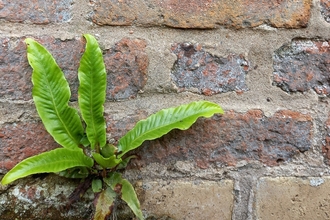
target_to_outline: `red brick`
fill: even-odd
[[[133,128],[136,123],[140,120],[145,119],[148,115],[146,111],[142,110],[138,110],[133,114],[125,114],[124,118],[119,119],[114,117],[113,115],[105,113],[105,117],[107,125],[107,133],[109,133],[116,143],[126,132]]]
[[[28,122],[20,122],[20,123],[0,125],[0,162],[1,160],[0,170],[9,170],[17,163],[26,158],[55,148],[60,147],[47,132],[42,123]],[[133,114],[126,114],[124,118],[120,119],[115,119],[113,115],[105,113],[105,117],[107,125],[107,131],[116,142],[140,120],[145,119],[148,115],[146,111],[138,110]]]
[[[325,20],[329,23],[330,21],[330,0],[320,0],[321,9],[321,13]]]
[[[122,39],[114,48],[105,51],[104,57],[108,75],[107,99],[111,100],[116,99],[124,99],[136,96],[139,90],[141,90],[145,84],[147,79],[148,58],[145,49],[146,45],[143,40],[129,39]],[[18,39],[2,38],[0,41],[3,45],[0,48],[0,78],[1,82],[0,89],[0,97],[12,100],[30,100],[32,97],[31,92],[32,88],[31,77],[32,70],[29,66],[26,57],[26,47],[23,38]],[[70,85],[72,95],[71,100],[73,101],[77,100],[78,79],[77,74],[80,59],[84,50],[85,44],[82,38],[78,38],[64,41],[49,36],[37,37],[37,41],[44,45],[52,54],[58,64],[62,69]]]
[[[0,2],[0,18],[12,22],[24,22],[29,23],[40,24],[57,23],[70,21],[72,17],[71,8],[72,8],[73,0],[46,0],[42,1],[34,0],[4,0]]]
[[[172,46],[172,51],[176,54],[177,58],[172,70],[172,79],[180,91],[195,89],[197,89],[198,93],[206,95],[210,95],[232,91],[236,91],[240,93],[248,90],[245,80],[249,67],[249,62],[241,55],[229,55],[226,57],[218,57],[206,52],[199,44],[182,43],[180,44],[176,44]]]
[[[0,168],[0,172],[1,170],[5,171],[10,169],[16,164],[22,160],[28,157],[53,149],[57,147],[60,147],[47,132],[42,123],[26,122],[18,122],[20,123],[6,124],[0,126],[0,161],[2,161]],[[111,137],[117,140],[128,130],[132,128],[137,121],[142,119],[146,117],[147,113],[144,111],[138,111],[132,115],[126,115],[123,120],[116,120],[110,115],[104,114],[107,121],[107,129],[108,133],[111,133]]]
[[[153,0],[138,0],[134,1],[124,0],[120,1],[106,0],[100,0],[95,3],[92,19],[96,24],[103,25],[122,25],[161,26],[163,25],[178,28],[215,28],[218,26],[223,26],[237,28],[246,28],[255,27],[263,24],[267,24],[274,27],[295,28],[307,27],[310,18],[311,0],[304,0],[300,1],[292,0],[271,0],[267,1],[247,0],[239,0],[234,3],[230,0],[171,0],[167,1]]]
[[[231,111],[222,116],[215,116],[209,119],[201,119],[189,129],[185,131],[174,130],[162,138],[152,141],[148,141],[139,149],[135,153],[142,159],[134,161],[141,166],[151,163],[156,162],[163,164],[174,164],[177,160],[186,161],[184,160],[194,161],[199,168],[206,168],[212,166],[235,166],[238,161],[245,160],[249,162],[254,161],[259,161],[270,166],[275,166],[284,161],[290,161],[293,156],[305,151],[309,150],[312,144],[313,132],[312,134],[313,126],[312,119],[309,115],[305,115],[300,113],[287,110],[276,112],[272,117],[267,117],[259,110],[251,110],[244,114]]]
[[[148,56],[145,50],[146,46],[146,42],[144,40],[136,39],[132,39],[124,38],[113,47],[112,49],[108,50],[104,56],[104,60],[107,70],[108,75],[107,80],[108,81],[107,88],[107,97],[109,100],[113,100],[131,98],[135,97],[138,93],[145,85],[147,81],[147,74],[149,61]]]
[[[47,132],[44,127],[42,123],[26,122],[21,122],[19,123],[2,125],[0,128],[0,133],[2,134],[0,138],[0,162],[1,160],[0,170],[8,170],[10,169],[19,162],[28,157],[33,156],[46,151],[60,147]]]
[[[32,70],[28,64],[26,56],[26,46],[24,42],[24,38],[17,39],[3,38],[0,41],[2,43],[2,47],[0,47],[0,78],[1,82],[0,89],[0,95],[4,98],[12,100],[28,100],[32,98],[32,93],[31,95],[32,87],[31,76]],[[84,48],[82,38],[64,41],[47,36],[43,36],[35,39],[42,44],[50,51],[65,74],[69,82],[72,94],[72,99],[77,100],[77,88],[78,84],[77,71],[79,65],[79,61]]]
[[[304,40],[294,40],[289,44],[284,45],[277,50],[275,52],[273,56],[274,64],[274,73],[273,84],[278,86],[287,92],[305,92],[312,89],[320,95],[329,95],[330,91],[330,77],[328,73],[330,66],[329,59],[330,61],[330,48],[329,41],[323,41],[303,39]]]

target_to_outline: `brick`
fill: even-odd
[[[271,220],[280,219],[284,220],[303,219],[328,219],[330,214],[328,208],[330,205],[330,197],[329,193],[330,181],[329,177],[293,178],[295,177],[280,177],[276,178],[264,177],[259,180],[257,187],[256,203],[255,207],[256,213],[256,219],[264,219]]]
[[[329,63],[330,55],[330,50],[329,41],[324,41],[305,39],[293,40],[291,43],[284,45],[275,51],[273,57],[274,65],[273,80],[273,84],[288,92],[305,92],[312,89],[319,95],[329,95],[330,91],[330,78],[328,72],[330,67]]]
[[[222,180],[217,182],[207,181],[203,181],[187,182],[179,180],[178,181],[172,180],[173,181],[147,182],[143,182],[141,188],[143,188],[142,193],[138,196],[141,197],[141,208],[150,216],[156,217],[156,219],[165,219],[165,217],[172,219],[180,219],[184,220],[193,219],[231,219],[233,206],[234,206],[233,185],[234,185],[232,180]]]
[[[19,162],[28,157],[60,147],[48,133],[41,122],[20,122],[16,123],[11,123],[0,125],[0,161],[3,161],[0,165],[0,173],[4,173],[10,169]],[[107,132],[112,140],[118,140],[129,130],[134,126],[136,122],[147,117],[147,112],[142,110],[138,110],[133,114],[126,114],[121,119],[110,114],[105,113],[105,117],[107,125]]]
[[[179,160],[184,160],[195,161],[196,165],[201,168],[206,168],[210,166],[234,165],[241,160],[251,161],[256,160],[271,166],[277,165],[283,161],[289,161],[296,154],[309,150],[313,136],[312,131],[312,120],[310,116],[291,111],[280,111],[270,117],[265,117],[260,110],[252,110],[244,114],[236,113],[232,111],[227,112],[224,116],[216,116],[210,119],[201,119],[187,131],[181,131],[175,130],[157,140],[145,142],[143,146],[134,152],[142,159],[135,162],[139,165],[143,166],[150,163],[156,162],[164,164],[172,164]],[[48,150],[53,149],[59,146],[46,131],[41,123],[31,122],[18,122],[20,123],[5,124],[0,127],[0,145],[1,149],[0,160],[3,161],[0,168],[4,172],[10,169],[17,163],[26,158]],[[105,116],[107,123],[107,131],[110,137],[115,142],[134,126],[136,122],[147,117],[147,112],[139,110],[136,113],[126,116],[121,119],[112,115],[106,114]]]
[[[123,99],[135,97],[145,84],[147,80],[148,57],[145,51],[146,43],[142,40],[132,39],[124,39],[119,42],[114,47],[109,50],[105,50],[104,58],[108,75],[107,96],[107,100]],[[32,70],[29,66],[26,57],[26,47],[23,38],[15,39],[5,38],[1,38],[2,47],[0,47],[0,78],[1,82],[0,89],[0,95],[3,99],[16,100],[28,100],[32,99],[31,93],[32,89],[31,76]],[[82,38],[77,38],[64,41],[48,36],[45,36],[35,39],[47,48],[52,54],[64,73],[69,83],[71,91],[71,101],[77,101],[78,80],[77,73],[79,64],[85,45]]]
[[[36,155],[40,153],[54,149],[60,147],[47,132],[44,127],[42,123],[26,122],[18,122],[20,123],[6,124],[0,126],[0,162],[1,160],[0,169],[0,173],[4,173],[4,171],[8,171],[10,169],[19,162],[28,157]]]
[[[43,219],[56,220],[60,219],[67,220],[71,220],[90,219],[93,210],[92,206],[92,202],[86,195],[78,202],[70,206],[67,206],[69,199],[69,195],[72,193],[79,183],[80,179],[72,179],[62,178],[55,175],[41,174],[24,178],[11,184],[10,187],[0,185],[0,215],[2,220],[10,220],[15,219],[19,220],[28,219]]]
[[[312,145],[313,133],[313,123],[311,117],[294,111],[284,110],[276,112],[273,116],[267,117],[259,110],[251,110],[246,113],[238,113],[231,111],[226,112],[223,116],[215,116],[209,119],[203,119],[199,120],[189,129],[185,131],[174,130],[163,137],[159,139],[145,142],[142,147],[134,152],[142,159],[135,161],[138,167],[155,162],[168,165],[175,164],[176,161],[193,161],[200,168],[207,168],[211,166],[235,166],[237,162],[243,160],[248,161],[259,161],[270,166],[275,166],[284,161],[290,161],[292,157],[302,152],[309,150]]]
[[[104,56],[104,60],[107,70],[108,75],[107,79],[108,83],[107,90],[107,96],[108,100],[115,100],[122,99],[133,98],[137,95],[139,91],[143,89],[147,81],[147,74],[149,61],[148,56],[145,50],[146,46],[146,42],[144,40],[136,39],[132,39],[124,38],[115,45],[112,49],[108,50]]]
[[[138,0],[134,1],[126,0],[119,1],[107,0],[98,0],[94,5],[94,11],[92,17],[93,22],[99,25],[127,25],[150,26],[166,26],[178,28],[214,28],[221,26],[236,28],[250,28],[265,24],[275,27],[282,28],[301,28],[307,26],[310,18],[311,0],[304,0],[300,1],[290,0],[280,1],[276,0],[268,1],[237,0],[234,5],[231,0],[172,0],[168,1],[152,0]]]
[[[2,0],[0,3],[0,19],[12,22],[42,24],[56,23],[67,22],[72,19],[72,8],[73,0]]]
[[[330,165],[330,114],[328,118],[328,119],[325,124],[325,128],[326,132],[325,136],[324,145],[322,147],[322,152],[324,156],[325,160],[326,163]]]
[[[201,45],[197,44],[194,45],[189,43],[182,43],[178,44],[174,44],[171,49],[173,53],[178,57],[172,69],[171,76],[179,91],[184,91],[188,90],[192,91],[197,90],[198,93],[206,95],[210,95],[232,91],[242,92],[248,90],[246,83],[246,75],[249,69],[249,62],[241,55],[228,55],[228,57],[219,57],[212,55],[204,50]]]
[[[32,99],[32,87],[31,76],[32,70],[28,64],[26,56],[26,46],[24,42],[24,38],[15,39],[7,38],[2,38],[0,41],[2,43],[2,47],[0,47],[0,80],[3,82],[0,86],[0,94],[2,98],[13,100],[28,100]],[[64,41],[47,36],[42,36],[35,39],[44,46],[51,52],[59,66],[61,67],[70,85],[72,96],[72,100],[77,100],[77,95],[78,82],[77,71],[80,58],[84,49],[82,38]]]
[[[322,16],[324,17],[325,21],[329,23],[330,21],[330,1],[328,0],[320,0],[321,12]]]
[[[125,113],[122,117],[106,113],[105,114],[104,116],[106,120],[106,130],[110,137],[116,142],[124,135],[125,135],[127,131],[131,130],[138,121],[147,118],[148,115],[146,111],[142,110],[136,110],[133,114],[131,113],[132,114]]]

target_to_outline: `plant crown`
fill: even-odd
[[[20,162],[3,177],[1,184],[8,184],[20,178],[39,173],[56,173],[67,178],[81,178],[89,182],[88,187],[92,187],[95,194],[95,206],[94,219],[106,219],[113,211],[114,203],[120,198],[126,202],[138,219],[143,219],[139,201],[132,185],[129,181],[123,178],[120,172],[135,155],[127,156],[128,152],[139,147],[144,141],[157,139],[174,129],[186,130],[200,117],[210,117],[217,113],[223,114],[221,107],[214,103],[206,101],[193,102],[173,108],[164,109],[139,122],[119,140],[117,147],[106,141],[106,123],[103,115],[106,96],[106,89],[107,75],[101,50],[95,38],[89,34],[85,34],[86,44],[85,50],[81,58],[78,73],[79,84],[78,95],[78,101],[81,117],[78,115],[78,110],[68,105],[71,94],[69,85],[62,71],[50,53],[42,45],[30,38],[26,39],[28,62],[33,69],[32,78],[33,87],[32,94],[36,109],[47,131],[61,147],[26,159]],[[83,191],[88,189],[78,189],[76,193]]]

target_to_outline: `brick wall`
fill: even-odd
[[[209,119],[201,119],[187,131],[174,131],[157,140],[145,142],[142,147],[134,151],[139,157],[131,162],[125,176],[135,184],[145,217],[149,219],[291,219],[329,219],[330,193],[330,34],[330,0],[324,0],[180,0],[93,0],[89,1],[73,0],[1,0],[0,8],[0,175],[4,174],[17,163],[27,157],[58,147],[54,140],[48,135],[38,117],[31,99],[31,69],[27,62],[24,41],[25,37],[33,37],[46,46],[54,56],[70,83],[73,106],[77,99],[77,69],[84,46],[82,33],[90,33],[97,37],[102,48],[108,75],[107,98],[105,109],[108,136],[114,142],[139,120],[161,109],[202,99],[213,101],[221,105],[226,112],[223,116],[215,116]],[[68,209],[65,204],[69,194],[80,182],[65,179],[52,175],[35,175],[8,186],[0,186],[0,219],[88,219],[92,210],[90,193]],[[131,219],[132,214],[123,206],[119,206],[118,219]]]

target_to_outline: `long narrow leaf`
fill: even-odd
[[[121,199],[124,200],[134,213],[139,220],[144,220],[142,212],[140,208],[140,204],[134,188],[128,180],[124,179],[123,179],[121,174],[116,172],[113,172],[107,177],[103,179],[105,183],[113,189],[116,193],[121,194]]]
[[[113,214],[114,204],[116,197],[116,193],[110,188],[108,188],[104,190],[96,195],[96,197],[94,201],[95,208],[95,212],[93,218],[93,220],[101,220],[108,219],[108,217],[112,214],[115,215],[115,213]]]
[[[122,152],[117,156],[120,157],[129,151],[134,149],[140,146],[144,141],[156,139],[166,134],[170,131],[174,129],[186,130],[200,117],[210,117],[216,113],[224,113],[221,107],[215,103],[210,102],[206,101],[199,101],[197,102],[193,102],[189,104],[180,106],[175,108],[164,109],[152,115],[145,120],[139,121],[132,130],[131,130],[119,140],[118,152]]]
[[[71,94],[70,91],[69,86],[61,70],[50,53],[41,45],[32,39],[28,38],[25,41],[27,45],[27,55],[29,63],[33,69],[32,80],[33,85],[34,85],[32,93],[34,102],[39,115],[46,129],[61,146],[69,148],[78,148],[80,140],[83,134],[83,129],[82,124],[76,110],[68,106],[69,99]]]
[[[94,149],[96,144],[99,144],[102,148],[106,143],[106,127],[105,120],[103,114],[104,109],[103,105],[105,101],[106,91],[106,72],[101,49],[100,49],[96,40],[93,36],[86,34],[84,36],[87,42],[85,51],[82,57],[80,62],[80,66],[78,72],[78,77],[80,82],[80,86],[78,91],[79,97],[78,101],[82,116],[87,126],[86,130],[87,136],[91,144],[91,148]]]
[[[51,151],[46,152],[26,159],[22,161],[18,164],[6,174],[3,178],[1,182],[4,185],[14,181],[20,178],[22,178],[32,174],[42,173],[59,172],[70,168],[77,167],[92,167],[94,163],[92,159],[88,157],[83,153],[82,149],[77,149],[73,150],[66,148],[58,148]]]
[[[138,218],[139,220],[143,220],[144,219],[143,216],[140,206],[140,204],[135,191],[133,187],[129,181],[125,179],[124,178],[121,182],[122,186],[121,193],[122,191],[122,200],[124,200],[128,205],[134,213]]]

